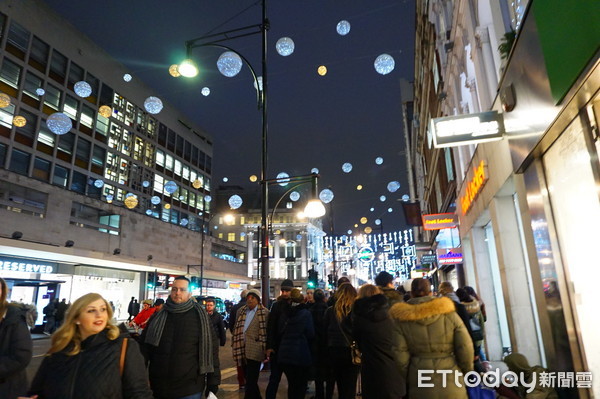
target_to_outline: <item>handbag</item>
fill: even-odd
[[[360,350],[357,345],[356,341],[352,341],[350,345],[352,362],[354,365],[361,365],[361,360],[362,354]]]
[[[480,385],[473,387],[466,386],[468,397],[470,399],[495,399],[496,397],[495,390],[487,388],[480,384]]]

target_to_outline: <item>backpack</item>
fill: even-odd
[[[471,313],[469,321],[472,333],[472,337],[473,341],[480,341],[484,339],[482,327],[480,323],[479,312],[473,314],[472,315]]]

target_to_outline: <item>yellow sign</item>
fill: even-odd
[[[482,160],[477,167],[474,168],[474,173],[472,179],[466,183],[465,195],[461,196],[459,200],[462,213],[466,215],[471,208],[474,201],[482,190],[489,177],[487,173],[487,167],[484,161]]]

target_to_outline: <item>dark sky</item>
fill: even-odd
[[[336,195],[333,201],[336,233],[344,233],[364,216],[370,219],[366,225],[378,229],[374,224],[375,218],[382,218],[385,231],[403,228],[404,219],[399,200],[407,191],[399,79],[413,80],[414,28],[414,1],[407,0],[270,0],[267,7],[271,28],[268,35],[268,90],[269,156],[268,177],[273,178],[282,171],[292,175],[308,174],[314,166],[320,170],[320,189],[330,186]],[[130,70],[131,74],[156,90],[156,95],[180,110],[212,136],[214,141],[213,188],[227,176],[228,184],[251,185],[248,178],[253,174],[260,175],[261,123],[251,73],[244,67],[237,76],[228,79],[218,72],[215,63],[222,51],[214,48],[194,49],[193,58],[200,64],[201,72],[195,79],[173,78],[168,73],[169,65],[180,62],[185,56],[184,41],[203,35],[260,23],[261,19],[260,0],[217,1],[155,1],[130,0],[80,1],[46,0],[48,4]],[[257,35],[224,43],[245,56],[260,75],[261,39]],[[384,52],[395,58],[395,69],[387,75],[378,75],[373,66],[375,58]],[[285,35],[295,41],[295,52],[283,58],[275,50],[275,42]],[[336,26],[340,20],[350,21],[352,31],[346,36],[337,35]],[[387,192],[387,183],[398,180],[402,187],[395,193]],[[342,166],[346,161],[354,165],[351,173],[343,173]],[[327,66],[328,74],[320,77],[316,71],[319,65]],[[206,85],[212,93],[205,97],[200,92]],[[383,165],[375,165],[376,156],[384,159]],[[381,195],[388,197],[384,203],[378,199]],[[360,183],[363,190],[355,190]]]

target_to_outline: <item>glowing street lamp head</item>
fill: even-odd
[[[325,208],[322,202],[318,199],[314,198],[309,201],[306,206],[304,210],[304,213],[306,217],[312,218],[316,218],[324,216],[326,212]]]
[[[181,75],[185,77],[190,78],[197,76],[198,72],[199,72],[198,67],[195,62],[191,59],[187,58],[189,59],[186,59],[179,65],[178,70]]]

